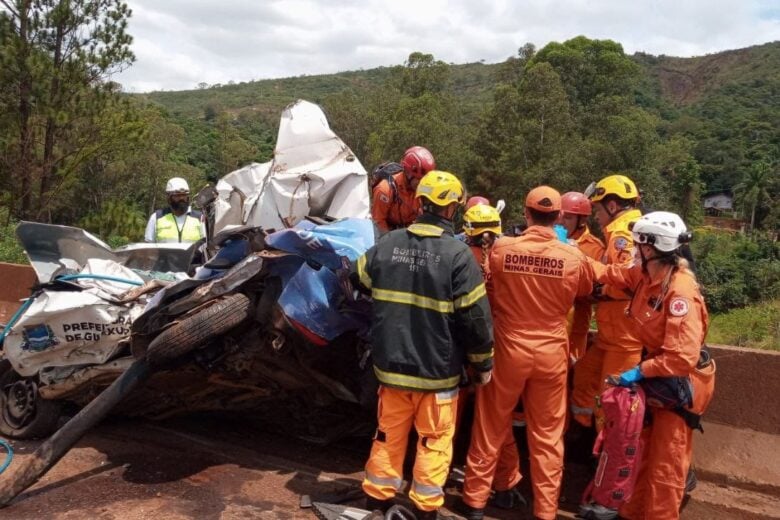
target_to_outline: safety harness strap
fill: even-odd
[[[688,427],[694,430],[698,430],[704,434],[704,431],[701,422],[702,415],[694,413],[682,407],[677,407],[671,410],[681,417],[685,422]]]

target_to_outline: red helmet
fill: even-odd
[[[490,205],[490,201],[486,198],[481,196],[473,196],[468,199],[466,206],[467,210],[474,206],[481,204],[486,205]]]
[[[592,206],[590,201],[583,193],[577,192],[567,192],[561,196],[561,209],[562,213],[590,216],[592,212]]]
[[[415,146],[406,150],[401,161],[404,171],[407,176],[420,179],[430,171],[435,170],[436,166],[434,158],[430,151],[423,147]]]

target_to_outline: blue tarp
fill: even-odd
[[[303,221],[291,229],[280,230],[269,235],[266,239],[266,243],[273,248],[298,255],[308,260],[335,270],[341,266],[341,257],[346,257],[353,262],[369,248],[374,244],[374,226],[371,220],[350,218],[323,225],[315,225],[308,221]]]
[[[374,243],[374,230],[372,221],[364,219],[347,219],[326,225],[314,225],[304,220],[294,228],[278,231],[268,236],[265,240],[269,246],[297,255],[277,259],[270,267],[272,273],[282,278],[283,287],[279,302],[284,314],[321,338],[330,341],[348,331],[367,327],[366,317],[344,308],[348,305],[336,271],[343,268],[342,257],[352,263]]]

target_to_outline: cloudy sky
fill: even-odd
[[[637,51],[678,56],[693,56],[780,40],[780,0],[330,0],[126,0],[134,12],[129,24],[137,60],[131,68],[114,77],[130,92],[191,89],[201,82],[212,84],[325,73],[403,63],[411,51],[424,51],[450,63],[498,62],[515,53],[527,41],[539,46],[583,34],[591,38],[612,39],[621,43],[629,54]]]

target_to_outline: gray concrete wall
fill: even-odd
[[[706,421],[714,422],[771,434],[780,434],[780,352],[718,345],[710,345],[711,351],[717,365],[715,395],[705,416]]]

